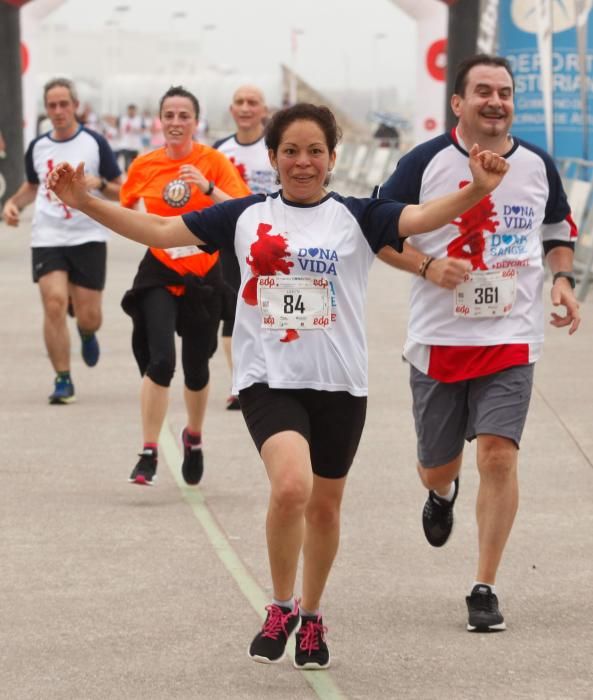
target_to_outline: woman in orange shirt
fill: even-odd
[[[169,388],[176,364],[175,331],[182,337],[182,363],[184,374],[184,396],[187,413],[187,424],[182,433],[184,452],[182,475],[187,484],[198,484],[203,474],[202,429],[208,396],[209,374],[208,363],[216,348],[218,321],[226,316],[225,303],[231,298],[226,296],[217,254],[202,253],[195,245],[162,250],[149,248],[141,262],[132,287],[123,297],[122,306],[134,321],[132,343],[135,357],[142,375],[141,402],[143,448],[128,480],[133,484],[151,485],[155,482],[158,456],[158,438],[167,412]],[[159,111],[165,142],[163,147],[136,158],[131,164],[126,181],[120,191],[120,201],[124,207],[144,207],[149,213],[172,216],[206,208],[216,203],[249,194],[249,190],[230,161],[221,153],[192,139],[199,118],[199,103],[193,94],[179,86],[170,88],[161,99]]]

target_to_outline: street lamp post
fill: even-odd
[[[294,105],[297,101],[297,63],[298,41],[298,36],[303,35],[304,33],[303,29],[293,28],[291,30],[291,72],[289,86],[289,103]]]

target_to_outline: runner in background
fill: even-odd
[[[518,507],[517,454],[532,391],[534,364],[541,352],[544,338],[544,313],[542,299],[544,255],[553,275],[552,305],[565,308],[565,316],[553,312],[550,325],[576,331],[580,320],[572,267],[576,231],[558,172],[550,155],[510,134],[514,111],[514,78],[507,59],[479,54],[462,62],[458,70],[451,105],[459,121],[453,131],[419,145],[401,159],[395,171],[378,192],[380,197],[417,204],[449,191],[453,185],[463,188],[471,178],[469,150],[474,142],[504,157],[511,167],[503,183],[471,210],[410,245],[406,243],[403,254],[382,253],[385,262],[416,275],[412,286],[408,332],[404,354],[409,363],[418,447],[418,473],[429,494],[421,514],[425,536],[433,547],[445,545],[453,528],[453,508],[458,495],[464,442],[477,438],[477,463],[480,482],[477,498],[478,556],[476,575],[467,599],[469,631],[492,631],[506,629],[495,590],[496,576]]]
[[[131,163],[143,149],[142,139],[143,131],[143,122],[142,117],[138,114],[136,104],[129,104],[125,115],[120,116],[118,124],[119,134],[119,148],[118,157],[122,158],[124,171],[127,172]]]
[[[143,448],[129,479],[132,483],[150,485],[154,483],[158,460],[158,440],[167,411],[170,385],[176,366],[175,332],[182,337],[182,362],[184,374],[184,397],[187,413],[187,423],[182,435],[184,452],[182,474],[187,484],[199,484],[203,471],[202,433],[209,388],[209,359],[217,347],[217,332],[221,316],[231,314],[232,299],[226,294],[217,253],[207,254],[192,245],[162,250],[150,247],[141,262],[132,287],[124,296],[122,307],[133,319],[134,326],[132,342],[134,353],[142,376],[141,405]],[[143,207],[147,212],[169,216],[206,208],[216,203],[247,194],[248,188],[225,156],[208,146],[192,141],[199,117],[199,103],[193,94],[179,86],[170,88],[160,100],[159,111],[165,143],[163,147],[138,157],[132,162],[119,199],[124,207]]]
[[[82,126],[77,120],[78,101],[75,86],[69,79],[55,78],[44,86],[44,104],[53,128],[31,141],[25,156],[26,181],[4,204],[3,219],[10,226],[19,226],[21,210],[35,201],[31,240],[33,282],[38,283],[43,307],[43,336],[49,359],[56,374],[53,390],[49,397],[50,404],[65,404],[75,401],[75,390],[71,375],[70,338],[67,323],[67,313],[70,301],[80,337],[83,360],[90,368],[98,363],[100,351],[96,333],[102,322],[102,291],[105,285],[108,230],[80,212],[71,210],[60,202],[45,186],[46,176],[57,162],[85,163],[85,182],[88,189],[107,199],[118,200],[121,174],[113,153],[104,137]]]
[[[213,147],[224,153],[235,165],[253,193],[271,193],[277,191],[278,187],[276,171],[271,166],[264,138],[264,129],[268,114],[268,110],[263,93],[259,88],[251,85],[244,85],[235,90],[229,110],[238,129],[235,133],[214,143]],[[224,249],[220,252],[225,282],[237,293],[240,283],[239,265],[233,253]],[[227,362],[232,375],[232,364],[231,341],[234,324],[234,318],[222,323],[222,342]],[[227,409],[236,410],[240,408],[238,397],[231,393],[227,400]]]

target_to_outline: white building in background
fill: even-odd
[[[164,35],[126,32],[112,28],[106,28],[96,33],[77,33],[48,21],[38,35],[38,66],[42,67],[32,80],[36,82],[37,110],[42,111],[42,86],[51,77],[64,76],[73,79],[77,85],[81,103],[89,103],[97,115],[120,115],[129,103],[136,103],[140,110],[148,109],[155,112],[160,96],[172,85],[182,85],[196,94],[201,105],[201,117],[219,132],[233,131],[234,124],[228,111],[233,92],[240,83],[255,83],[263,89],[271,106],[280,106],[282,101],[281,66],[270,66],[270,72],[264,75],[241,74],[235,67],[209,63],[201,57],[195,42]]]

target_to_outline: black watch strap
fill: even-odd
[[[553,283],[555,283],[558,278],[563,278],[567,279],[570,284],[572,289],[575,289],[576,285],[576,281],[574,276],[571,272],[560,271],[553,274]]]
[[[209,181],[208,189],[203,193],[207,196],[211,195],[215,187],[215,183],[213,181]]]

